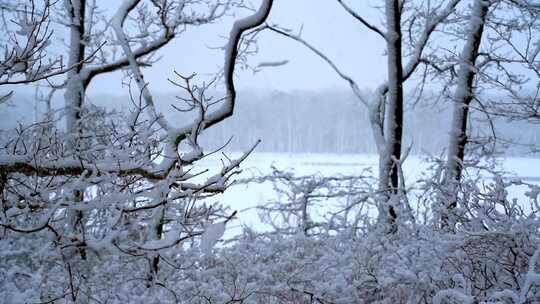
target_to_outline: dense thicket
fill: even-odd
[[[300,35],[267,21],[275,1],[262,0],[258,9],[238,0],[123,0],[112,13],[101,9],[99,1],[81,0],[0,2],[0,20],[8,33],[0,38],[0,105],[26,101],[17,98],[19,85],[39,84],[46,89],[20,108],[27,111],[40,101],[46,106],[33,109],[30,122],[2,127],[0,134],[0,302],[15,303],[430,303],[508,303],[531,304],[540,302],[540,187],[533,178],[526,181],[507,176],[493,160],[502,152],[523,154],[538,149],[540,58],[540,4],[531,0],[481,0],[381,1],[379,7],[384,13],[381,24],[372,23],[342,0],[335,3],[362,27],[384,40],[387,77],[373,92],[365,92],[325,54]],[[257,54],[257,38],[264,31],[297,41],[327,64],[351,88],[351,96],[341,92],[247,93],[239,95],[235,86],[236,66],[249,67],[249,55]],[[223,68],[211,82],[200,81],[195,74],[178,76],[170,83],[180,92],[177,99],[153,94],[144,77],[144,69],[156,61],[155,52],[192,27],[219,22],[241,11],[246,17],[234,20],[225,46]],[[346,176],[300,175],[274,167],[271,174],[240,178],[240,166],[259,143],[263,139],[262,151],[363,153],[375,151],[380,165]],[[240,234],[224,238],[227,230],[242,214],[233,201],[230,207],[219,204],[219,196],[234,183],[249,187],[259,183],[274,191],[273,199],[258,206],[265,232],[243,227]],[[89,97],[87,89],[94,78],[114,71],[123,72],[131,93],[116,111],[103,107],[113,101],[105,96]],[[414,177],[404,168],[411,151],[431,153],[426,171]],[[51,24],[65,28],[64,56],[51,51]],[[227,149],[246,149],[237,159],[216,152],[234,136]],[[418,81],[411,98],[402,92],[407,81]],[[219,155],[219,166],[211,166],[204,158]],[[442,91],[436,103],[426,91]],[[223,90],[211,91],[218,80],[223,81]]]

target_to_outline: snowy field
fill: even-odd
[[[377,154],[308,154],[262,153],[253,153],[242,163],[242,173],[235,178],[246,178],[272,173],[272,165],[281,170],[292,170],[298,176],[318,174],[325,176],[330,176],[338,174],[345,175],[355,175],[367,169],[376,177],[377,171]],[[228,235],[233,235],[240,230],[240,225],[246,225],[259,230],[264,230],[265,225],[262,224],[257,212],[256,207],[277,197],[272,188],[271,183],[261,184],[235,185],[228,189],[224,195],[214,198],[230,208],[239,212],[238,220],[228,227]],[[534,158],[508,158],[500,161],[504,170],[509,172],[509,176],[520,178],[526,182],[540,185],[540,159]],[[425,159],[419,156],[411,156],[405,161],[404,170],[408,181],[412,181],[422,177],[430,165]],[[218,170],[221,164],[220,155],[199,162],[200,168],[208,168]],[[508,195],[512,198],[523,198],[524,187],[513,187]],[[227,154],[231,158],[239,157],[238,153]]]

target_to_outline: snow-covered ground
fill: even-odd
[[[272,171],[271,167],[275,166],[279,169],[292,169],[298,176],[305,175],[320,174],[324,176],[329,176],[337,174],[348,175],[359,174],[362,170],[369,169],[375,177],[377,173],[377,155],[371,154],[303,154],[268,153],[252,153],[241,166],[243,172],[235,178],[246,178],[263,174],[268,174]],[[239,231],[240,224],[247,225],[259,230],[264,228],[255,209],[259,205],[275,198],[275,194],[270,183],[263,184],[234,185],[224,194],[214,199],[239,212],[238,218],[233,225],[228,225],[227,236]],[[529,183],[540,184],[540,159],[530,158],[507,158],[500,162],[504,170],[509,172],[509,176],[518,177]],[[423,156],[410,156],[403,165],[407,180],[413,181],[421,177],[430,165]],[[198,163],[201,168],[220,169],[222,155],[215,155]],[[508,196],[514,198],[523,198],[524,187],[512,187]],[[226,154],[233,158],[241,155],[237,153]]]

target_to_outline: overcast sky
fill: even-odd
[[[334,0],[276,0],[270,16],[270,22],[298,31],[303,24],[302,37],[325,52],[339,66],[356,80],[361,87],[373,87],[385,78],[385,58],[383,54],[383,42],[380,37],[365,29]],[[250,58],[250,63],[255,66],[260,62],[289,60],[288,65],[277,67],[269,67],[255,74],[250,71],[238,72],[237,87],[241,89],[258,88],[277,90],[308,90],[343,87],[347,85],[321,59],[296,42],[269,32],[262,35],[260,41],[260,53]],[[175,89],[167,82],[167,78],[174,78],[174,70],[184,74],[196,72],[200,75],[216,72],[223,64],[223,51],[208,48],[225,45],[223,37],[229,32],[233,18],[228,18],[227,22],[191,28],[158,53],[163,58],[154,66],[145,70],[145,78],[155,92],[167,92]],[[94,80],[90,93],[122,93],[120,73],[112,76],[102,77]],[[378,2],[364,0],[354,8],[375,23],[380,24],[381,13],[370,5]],[[107,4],[112,10],[116,10],[117,1],[112,1]],[[253,6],[258,6],[259,2],[253,2]]]

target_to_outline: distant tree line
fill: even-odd
[[[233,117],[202,135],[202,139],[209,146],[216,146],[226,142],[234,135],[226,149],[232,151],[240,151],[248,147],[254,140],[263,139],[256,151],[263,152],[312,153],[376,153],[376,147],[371,132],[366,108],[359,104],[353,95],[347,91],[337,90],[320,91],[275,92],[271,94],[253,91],[241,92],[238,97],[239,101]],[[412,99],[405,113],[405,147],[413,146],[411,152],[417,154],[440,154],[446,147],[451,111],[444,105],[440,104],[434,99],[414,106]],[[514,122],[510,123],[503,119],[497,123],[495,131],[491,130],[491,125],[481,115],[472,118],[478,127],[475,131],[475,137],[479,138],[492,137],[496,134],[499,151],[505,150],[506,155],[531,155],[531,145],[540,146],[540,130],[523,122]],[[505,145],[506,139],[516,140],[524,144]]]
[[[202,142],[209,147],[218,147],[229,141],[225,149],[229,151],[243,151],[258,139],[263,140],[256,150],[260,152],[301,153],[377,153],[376,148],[370,128],[367,111],[348,90],[329,89],[328,90],[298,91],[285,92],[276,90],[271,93],[265,90],[245,90],[239,92],[235,115],[221,124],[204,132],[201,136]],[[425,93],[427,101],[419,102],[411,98],[405,112],[405,147],[411,147],[411,153],[437,155],[445,151],[451,112],[447,104],[438,101],[436,96],[431,97]],[[498,151],[515,156],[538,156],[531,147],[540,146],[540,129],[523,121],[510,121],[506,118],[493,118],[498,120],[495,130],[491,129],[492,125],[480,113],[471,117],[478,128],[474,130],[476,138],[495,138]],[[31,96],[19,93],[16,98],[23,100],[15,103],[16,107],[5,107],[0,116],[0,127],[14,126],[17,122],[30,123],[35,116],[43,116],[45,106],[40,104],[37,115],[31,108],[20,105],[30,105]],[[185,121],[193,119],[189,114],[171,110],[172,105],[179,104],[175,94],[163,94],[158,97],[163,101],[155,106],[168,117]],[[123,111],[128,105],[124,102],[129,99],[125,96],[96,96],[88,99],[100,106]],[[523,144],[507,144],[511,140]],[[214,93],[216,99],[220,96]]]

